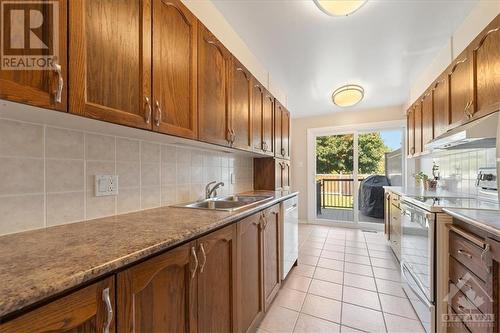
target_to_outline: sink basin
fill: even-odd
[[[233,195],[225,197],[212,199],[208,199],[191,203],[182,204],[173,206],[174,207],[186,208],[201,209],[215,210],[228,211],[233,211],[243,209],[258,203],[268,200],[272,198],[272,196],[246,196]]]

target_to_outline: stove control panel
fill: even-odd
[[[477,187],[481,189],[490,190],[496,190],[498,189],[497,178],[497,172],[496,168],[479,168],[476,184]]]

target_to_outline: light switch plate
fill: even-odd
[[[112,196],[118,194],[118,175],[95,175],[95,197],[106,196]]]

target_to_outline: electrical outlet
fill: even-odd
[[[118,194],[118,175],[95,175],[95,196],[99,197],[100,196],[113,196]]]

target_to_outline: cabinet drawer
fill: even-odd
[[[449,240],[450,248],[450,255],[452,256],[470,270],[475,273],[478,277],[484,281],[487,281],[490,274],[488,272],[486,268],[481,259],[481,256],[483,249],[472,242],[459,235],[453,231],[450,231],[450,236]]]
[[[486,283],[477,278],[474,274],[452,257],[450,257],[449,267],[450,281],[456,285],[463,284],[461,291],[468,296],[470,289],[470,294],[483,300],[478,305],[478,309],[485,314],[490,314],[493,310],[493,298],[491,295],[491,287]]]
[[[473,333],[492,333],[493,331],[494,323],[489,323],[483,320],[486,320],[486,317],[482,319],[483,314],[479,310],[473,303],[474,302],[469,301],[461,291],[459,291],[451,298],[451,306],[454,312],[460,316],[460,318],[469,331]],[[450,284],[450,288],[456,288],[455,284]]]

